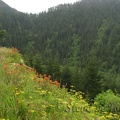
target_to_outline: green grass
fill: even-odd
[[[0,48],[0,120],[108,120],[119,120],[118,116],[114,117],[114,114],[104,113],[99,113],[96,108],[96,107],[92,106],[88,106],[90,105],[82,98],[82,94],[81,92],[77,92],[71,87],[71,91],[69,94],[66,89],[67,88],[60,88],[60,83],[56,81],[55,82],[51,81],[49,76],[43,75],[38,74],[34,69],[29,67],[25,65],[20,54],[19,54],[18,50],[14,48],[10,49],[6,48]],[[74,93],[73,95],[71,94]]]

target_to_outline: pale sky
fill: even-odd
[[[73,3],[79,0],[1,0],[3,1],[11,7],[14,8],[19,11],[23,12],[27,13],[25,12],[30,13],[38,13],[44,11],[46,11],[48,8],[59,5],[60,4],[69,3]]]

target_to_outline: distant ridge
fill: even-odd
[[[13,12],[17,12],[17,10],[11,7],[3,1],[1,0],[0,1],[0,10],[2,11]]]

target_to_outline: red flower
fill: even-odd
[[[38,81],[39,84],[41,82],[39,78]]]
[[[36,79],[37,77],[38,76],[34,76],[33,79]]]
[[[6,65],[2,68],[4,68],[4,70],[8,68],[8,66]]]
[[[7,72],[8,75],[12,73],[11,72],[10,70],[8,71]]]
[[[57,81],[55,81],[55,85],[59,86],[61,84]]]
[[[40,74],[37,76],[42,77],[42,74]]]
[[[46,77],[46,74],[42,75],[45,77]]]
[[[18,73],[16,72],[18,71],[14,70],[14,74]]]
[[[18,53],[19,52],[17,48],[12,48],[12,49],[14,53]]]
[[[45,80],[48,80],[48,77],[44,77]]]

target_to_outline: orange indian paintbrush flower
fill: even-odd
[[[4,70],[8,68],[8,66],[6,64],[3,68]]]

